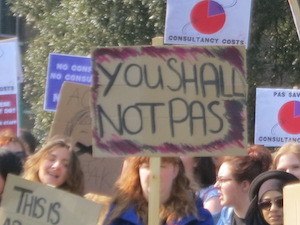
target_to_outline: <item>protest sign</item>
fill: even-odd
[[[249,33],[251,9],[251,0],[221,0],[191,0],[187,1],[179,0],[167,0],[167,7],[165,31],[164,42],[168,44],[177,44],[200,45],[243,45],[247,46]]]
[[[264,146],[275,147],[281,146],[284,144],[291,141],[300,142],[300,103],[299,99],[300,95],[300,90],[296,89],[283,89],[261,88],[256,88],[256,101],[255,124],[255,144],[266,145]]]
[[[93,149],[95,156],[143,155],[155,156],[185,154],[204,155],[239,155],[244,154],[247,141],[246,101],[247,91],[245,57],[245,47],[208,47],[166,46],[140,46],[138,47],[124,47],[102,48],[96,49],[93,53],[93,67],[94,73],[92,89]]]
[[[300,205],[300,184],[295,184],[291,184],[287,185],[283,188],[283,204],[284,202],[283,211],[284,218],[283,224],[286,225],[300,225],[300,219],[299,215]]]
[[[64,82],[61,92],[61,96],[57,106],[50,132],[50,136],[59,134],[63,135],[70,136],[76,141],[87,147],[91,146],[92,142],[91,127],[90,104],[90,88],[89,86],[68,82]]]
[[[60,97],[54,117],[49,136],[62,135],[72,137],[73,144],[78,146],[77,151],[83,172],[84,172],[85,188],[85,192],[92,192],[101,193],[109,195],[114,191],[112,187],[120,174],[122,169],[123,158],[98,158],[92,157],[92,130],[91,123],[90,100],[91,91],[89,86],[68,82],[64,82],[60,93]]]
[[[91,78],[92,74],[91,69],[91,61],[90,57],[60,54],[51,53],[49,56],[46,87],[44,105],[44,110],[49,111],[55,111],[59,97],[59,93],[62,85],[64,81],[74,82],[77,83],[89,85],[91,84]]]
[[[42,183],[31,182],[14,175],[9,175],[5,185],[4,193],[3,193],[0,211],[0,224],[3,225],[83,225],[87,224],[92,225],[96,225],[98,221],[101,205],[87,200],[81,197],[56,188],[41,184]]]
[[[0,89],[0,129],[9,129],[16,133],[17,133],[18,129],[18,79],[22,77],[20,56],[18,42],[17,38],[8,38],[0,41]]]
[[[8,129],[13,131],[13,132],[17,134],[18,126],[18,111],[17,98],[17,94],[11,94],[9,95],[0,95],[0,130]]]

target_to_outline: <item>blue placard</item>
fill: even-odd
[[[72,55],[58,54],[51,53],[49,56],[48,66],[46,87],[44,103],[44,110],[49,111],[55,111],[58,103],[60,90],[64,81],[90,85],[92,80],[92,65],[90,57],[85,57]]]

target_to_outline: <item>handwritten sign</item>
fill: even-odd
[[[58,135],[62,135],[71,136],[75,142],[79,142],[87,147],[92,145],[91,119],[90,112],[90,87],[85,85],[68,82],[64,82],[62,86],[61,95],[58,105],[57,109],[54,116],[54,121],[51,127],[50,136]]]
[[[82,225],[87,224],[92,225],[96,225],[98,220],[101,205],[87,200],[83,198],[55,188],[25,180],[17,176],[9,175],[8,179],[7,179],[1,204],[0,213],[0,224],[3,225]]]
[[[112,187],[120,174],[122,169],[123,159],[122,157],[114,158],[100,158],[92,157],[92,123],[90,105],[91,88],[88,86],[80,84],[68,82],[64,82],[60,93],[60,97],[54,117],[50,132],[50,137],[56,135],[61,135],[70,136],[74,142],[73,144],[79,146],[77,153],[78,153],[82,169],[84,173],[85,185],[85,192],[92,192],[101,193],[109,195],[113,193],[113,189]]]
[[[94,72],[92,88],[93,148],[95,155],[169,155],[184,154],[207,155],[242,154],[247,142],[246,131],[246,97],[247,93],[245,58],[245,49],[241,47],[199,47],[177,46],[142,46],[138,47],[97,48],[93,54],[93,63]]]

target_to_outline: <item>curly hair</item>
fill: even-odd
[[[127,167],[116,183],[116,194],[112,201],[113,208],[104,224],[109,224],[124,212],[129,207],[134,206],[139,216],[142,220],[144,224],[148,224],[148,201],[144,196],[140,182],[139,171],[140,166],[145,163],[149,163],[149,157],[132,157],[127,159]],[[170,163],[179,168],[177,177],[174,180],[170,196],[166,202],[160,206],[160,221],[173,221],[188,215],[194,215],[198,218],[197,213],[194,196],[189,184],[189,181],[184,172],[184,167],[179,157],[162,157],[161,159],[162,163]]]
[[[55,136],[47,141],[42,147],[41,149],[37,151],[33,154],[29,156],[24,165],[24,169],[23,178],[28,180],[37,182],[41,182],[38,174],[40,165],[43,159],[44,159],[57,147],[62,147],[68,149],[70,152],[70,161],[68,165],[68,173],[66,181],[60,186],[58,188],[68,191],[75,194],[82,195],[84,186],[84,179],[82,170],[80,164],[80,162],[71,144],[71,140],[68,138]]]

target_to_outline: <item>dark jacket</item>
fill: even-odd
[[[249,195],[251,203],[247,213],[247,221],[249,225],[269,225],[264,219],[258,207],[259,198],[259,194],[261,186],[267,181],[273,179],[275,179],[281,181],[281,185],[280,188],[282,192],[283,190],[283,186],[292,183],[299,181],[298,178],[293,175],[292,174],[281,171],[268,171],[261,174],[254,179],[251,184],[249,192]]]
[[[175,225],[213,225],[213,219],[209,211],[203,208],[203,206],[202,202],[198,201],[197,202],[197,206],[199,214],[199,218],[197,218],[193,215],[185,217],[174,223],[172,224]],[[130,207],[109,225],[144,225],[137,214],[135,209],[134,207]]]

